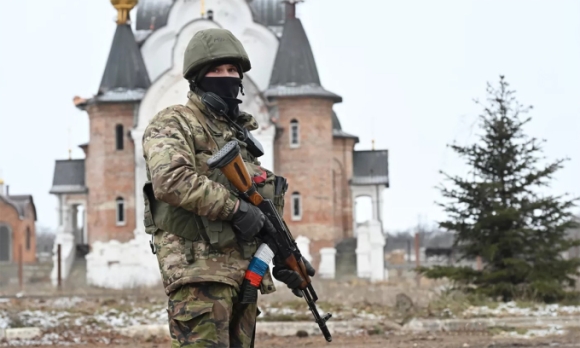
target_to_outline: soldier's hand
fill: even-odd
[[[242,200],[239,200],[239,205],[237,210],[235,211],[231,220],[231,224],[238,233],[238,236],[243,240],[251,242],[255,235],[259,233],[263,227],[266,217],[259,208]]]
[[[273,272],[272,272],[275,279],[286,284],[293,292],[297,297],[302,297],[299,287],[304,280],[300,275],[300,274],[289,268],[283,263],[277,262],[275,258],[275,262]],[[304,264],[308,275],[312,277],[315,275],[315,270],[309,262],[305,259],[303,259]]]
[[[304,264],[308,275],[311,277],[315,275],[316,271],[312,265],[311,265],[309,261],[303,258],[303,262]]]

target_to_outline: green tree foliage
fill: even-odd
[[[449,278],[461,290],[508,301],[514,299],[531,299],[549,302],[561,300],[570,296],[576,277],[580,276],[580,258],[563,258],[564,253],[580,243],[567,237],[567,231],[578,226],[570,210],[575,205],[576,199],[569,199],[567,195],[557,196],[541,194],[540,190],[547,188],[555,172],[562,168],[564,159],[545,164],[542,155],[542,141],[524,134],[524,126],[532,119],[524,116],[532,107],[525,107],[516,101],[515,93],[501,75],[498,89],[488,84],[488,102],[482,105],[483,113],[480,117],[481,132],[477,143],[467,146],[449,145],[468,165],[470,172],[466,177],[452,176],[442,172],[446,180],[452,183],[451,188],[439,186],[442,195],[450,202],[440,205],[448,215],[447,220],[439,223],[441,228],[451,231],[456,235],[454,245],[461,259],[472,260],[481,255],[484,267],[481,271],[468,267],[440,266],[429,268],[423,268],[419,271],[430,278]]]

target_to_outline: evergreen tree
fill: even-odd
[[[484,267],[481,271],[468,267],[441,266],[419,269],[427,278],[449,278],[462,290],[508,301],[514,299],[531,299],[549,302],[561,300],[572,294],[571,288],[575,286],[575,278],[579,276],[580,258],[564,259],[563,253],[580,244],[579,240],[573,241],[566,236],[569,230],[578,226],[570,210],[577,200],[564,196],[542,195],[540,189],[547,188],[555,172],[563,167],[563,159],[542,165],[541,141],[524,134],[524,126],[532,119],[522,116],[533,108],[519,104],[504,77],[500,75],[499,88],[494,88],[488,83],[488,103],[482,106],[484,111],[480,118],[481,134],[477,143],[467,146],[449,145],[468,164],[470,171],[466,177],[452,176],[441,172],[453,188],[439,187],[443,196],[450,201],[446,204],[439,204],[447,214],[447,220],[439,223],[440,227],[454,233],[456,250],[462,259],[482,258]]]

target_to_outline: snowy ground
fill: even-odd
[[[135,325],[162,324],[167,323],[166,303],[157,299],[131,299],[64,297],[48,299],[14,299],[0,298],[0,329],[15,327],[34,327],[47,328],[80,326],[102,328],[126,327]],[[509,317],[552,317],[580,315],[580,306],[569,306],[536,304],[519,305],[513,302],[499,304],[493,308],[486,306],[476,307],[472,306],[461,312],[454,313],[446,307],[439,313],[432,313],[438,317],[449,318]],[[319,303],[319,312],[331,312],[334,320],[382,320],[390,318],[395,309],[383,306],[357,305],[344,306]],[[311,320],[311,314],[303,301],[292,301],[294,302],[260,304],[260,309],[262,313],[258,320],[269,321],[288,321]]]
[[[86,343],[91,344],[109,344],[120,335],[114,333],[114,329],[139,325],[167,325],[166,303],[158,298],[105,298],[61,297],[44,299],[34,298],[0,298],[0,329],[27,327],[39,327],[43,333],[42,337],[33,341],[0,341],[0,345],[45,345],[56,344],[60,345]],[[576,316],[580,315],[580,306],[574,306],[518,304],[514,302],[508,302],[491,307],[485,306],[468,308],[454,313],[448,308],[430,314],[440,318],[517,317],[545,317]],[[320,302],[319,312],[324,313],[328,311],[332,312],[334,321],[346,321],[369,320],[379,322],[393,318],[397,311],[391,306],[371,305],[367,303],[346,305]],[[261,315],[258,320],[267,321],[288,321],[313,320],[304,301],[260,304]],[[527,330],[505,330],[495,333],[498,337],[515,338],[533,338],[566,334],[562,327],[555,326],[546,328],[531,328]]]
[[[70,297],[45,300],[37,299],[0,299],[0,328],[31,327],[50,328],[83,326],[103,329],[125,327],[137,325],[166,324],[167,320],[166,303],[158,300],[103,299],[85,299],[78,297]],[[305,302],[294,301],[288,303],[260,305],[261,314],[258,320],[269,321],[288,321],[311,320],[312,316]],[[345,308],[338,306],[323,306],[318,310],[323,315],[327,309],[332,309],[333,320],[351,320],[355,319],[376,320],[386,319],[386,314],[378,314],[351,307]]]

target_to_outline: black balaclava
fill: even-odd
[[[214,93],[223,99],[228,106],[228,117],[234,121],[239,116],[239,105],[242,101],[236,98],[240,92],[241,80],[242,79],[234,77],[204,77],[199,81],[198,86],[202,91]]]
[[[239,115],[239,105],[242,101],[237,98],[241,88],[242,95],[243,93],[244,95],[242,81],[243,74],[241,66],[238,62],[234,61],[224,60],[204,67],[191,77],[190,82],[190,89],[195,92],[198,87],[201,93],[206,92],[211,92],[221,97],[228,106],[228,117],[234,121]],[[239,72],[240,78],[234,77],[207,77],[205,76],[210,69],[220,64],[231,64],[237,67]]]

